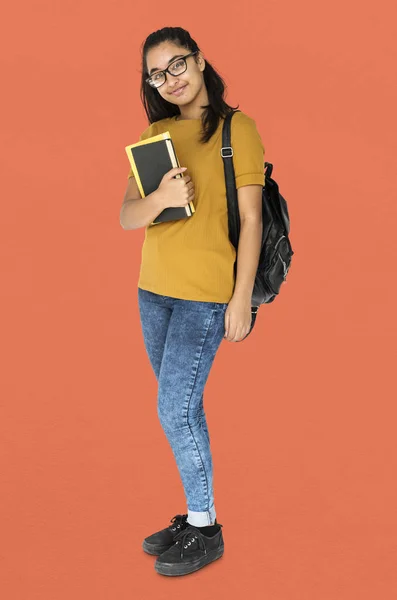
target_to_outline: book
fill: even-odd
[[[125,148],[128,158],[142,198],[156,190],[160,184],[164,174],[171,170],[172,168],[180,166],[171,137],[170,133],[167,131],[157,135],[127,146]],[[154,225],[169,221],[182,219],[193,215],[196,210],[192,201],[185,206],[179,207],[167,207],[156,217],[150,225]],[[174,177],[183,177],[183,172]]]

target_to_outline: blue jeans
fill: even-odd
[[[207,424],[203,406],[203,391],[217,351],[225,334],[224,320],[227,303],[196,301],[180,299],[156,294],[138,287],[138,300],[141,323],[145,346],[158,383],[157,412],[162,427],[174,454],[186,497],[189,523],[198,527],[209,525],[215,521],[216,513],[214,503],[213,480],[213,468]]]

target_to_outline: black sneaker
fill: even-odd
[[[155,562],[155,569],[159,574],[171,576],[184,575],[198,570],[208,564],[221,557],[224,552],[224,542],[222,534],[222,525],[217,523],[219,530],[211,536],[204,535],[200,530],[193,526],[188,524],[186,528],[175,536],[175,543],[158,557]]]
[[[171,525],[145,538],[142,545],[144,551],[152,555],[159,555],[170,548],[174,543],[175,536],[181,531],[187,527],[187,514],[182,515],[178,514],[171,519]]]

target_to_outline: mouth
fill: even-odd
[[[173,91],[172,94],[173,95],[179,96],[187,86],[187,84],[183,85],[185,86],[182,86],[179,88]]]

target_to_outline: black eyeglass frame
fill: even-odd
[[[145,80],[148,84],[149,85],[155,89],[157,89],[163,85],[166,81],[167,80],[166,73],[170,73],[169,74],[174,77],[177,77],[183,73],[187,70],[187,65],[186,58],[198,53],[200,51],[198,50],[190,53],[184,56],[179,57],[170,63],[166,69],[157,71],[153,73],[147,78]],[[175,75],[169,71],[169,70],[173,64],[180,60],[184,60],[185,64],[185,68],[182,72],[177,75]],[[160,74],[158,73],[163,73],[164,77],[164,82],[157,86],[152,85],[149,80],[155,75]]]

